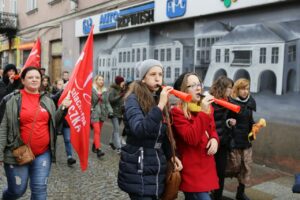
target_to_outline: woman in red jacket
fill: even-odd
[[[208,95],[202,99],[201,97],[202,89],[202,84],[196,73],[184,73],[175,81],[174,89],[188,93],[192,95],[192,101],[189,103],[181,101],[179,104],[171,109],[171,113],[173,118],[173,127],[177,148],[178,154],[183,165],[183,170],[181,171],[182,179],[180,190],[184,192],[185,198],[187,200],[210,200],[209,192],[219,188],[215,162],[213,155],[217,152],[218,144],[218,138],[213,117],[213,109],[211,105],[214,96]]]

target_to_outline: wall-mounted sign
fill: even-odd
[[[154,2],[150,2],[146,3],[140,4],[134,6],[118,10],[114,10],[96,15],[92,16],[76,21],[75,30],[76,28],[76,37],[84,36],[88,34],[92,25],[95,24],[94,30],[94,34],[100,33],[105,31],[122,29],[123,28],[128,28],[154,22]]]
[[[187,0],[167,0],[166,12],[168,17],[170,18],[174,18],[183,16],[185,14],[186,10],[186,8]]]
[[[154,22],[159,23],[168,21],[194,17],[211,14],[224,12],[262,5],[265,5],[278,2],[283,2],[288,0],[269,0],[265,1],[261,0],[243,0],[239,1],[235,0],[209,0],[204,2],[200,0],[155,0],[155,11],[154,15],[155,17]]]

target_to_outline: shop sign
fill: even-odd
[[[95,24],[94,33],[95,34],[107,31],[133,27],[143,25],[149,23],[154,23],[154,2],[149,2],[147,3],[141,4],[126,8],[117,10],[114,10],[85,18],[77,21],[75,26],[76,36],[83,36],[88,34],[92,25]]]

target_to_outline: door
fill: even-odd
[[[54,81],[61,78],[62,68],[61,63],[62,65],[61,60],[61,56],[53,56],[52,59],[51,73],[50,76],[52,83],[54,83]]]

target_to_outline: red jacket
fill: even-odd
[[[186,119],[181,109],[177,107],[173,107],[171,111],[173,119],[173,129],[177,147],[177,151],[181,160],[183,165],[183,169],[181,172],[182,177],[182,181],[180,186],[180,190],[184,192],[208,192],[219,188],[218,180],[215,163],[214,156],[207,155],[207,151],[206,146],[210,138],[216,138],[219,142],[217,133],[215,129],[215,124],[212,115],[207,115],[206,113],[202,112],[193,113],[190,120]],[[207,131],[207,134],[204,132]]]

